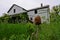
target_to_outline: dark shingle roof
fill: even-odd
[[[41,7],[40,7],[28,10],[28,12],[31,11],[39,9],[49,8],[49,5]]]

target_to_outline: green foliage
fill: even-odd
[[[0,23],[4,22],[7,23],[8,23],[8,21],[10,17],[9,15],[5,14],[4,16],[0,17]]]
[[[53,8],[53,12],[54,10],[55,14],[58,14],[60,11],[60,5],[55,6]]]
[[[30,35],[32,33],[32,30],[34,30],[34,27],[32,27],[33,25],[31,23],[26,23],[25,25],[24,23],[20,23],[20,24],[6,24],[6,23],[4,24],[4,23],[2,23],[0,24],[0,38],[1,40],[3,39],[6,38],[6,40],[26,40],[30,38]],[[31,29],[33,29],[31,30]],[[34,32],[34,31],[33,31]]]
[[[28,17],[27,13],[21,13],[20,16],[22,20],[27,19],[28,19]]]
[[[36,26],[35,25],[28,22],[29,23],[24,23],[14,24],[4,23],[0,23],[0,40],[4,39],[7,40],[30,40],[31,34],[36,31]],[[39,25],[39,26],[38,29],[39,27],[38,38],[40,40],[60,40],[60,16],[58,15],[54,15],[56,14],[51,13],[50,22],[50,24],[42,23],[44,24]],[[33,39],[35,40],[35,35],[33,35]]]
[[[49,24],[41,24],[41,29],[39,33],[40,37],[39,35],[39,40],[60,40],[60,23],[56,22],[52,23],[52,22]]]
[[[0,24],[1,22],[8,23],[16,23],[27,22],[28,20],[28,16],[26,12],[18,14],[11,16],[10,16],[6,14],[4,16],[0,17]]]

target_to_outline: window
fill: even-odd
[[[14,9],[14,14],[16,11],[16,9]]]
[[[35,10],[35,14],[37,14],[37,10]]]
[[[29,19],[32,20],[32,18]]]

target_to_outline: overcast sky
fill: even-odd
[[[37,8],[35,7],[40,7],[40,4],[43,3],[43,5],[50,5],[50,8],[52,8],[52,6],[59,5],[60,4],[60,0],[0,0],[0,16],[4,13],[6,13],[13,4],[16,4],[28,10],[28,9]]]

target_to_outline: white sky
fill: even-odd
[[[0,0],[0,16],[4,13],[6,13],[13,4],[16,4],[28,10],[28,9],[37,8],[35,7],[40,7],[40,4],[43,3],[43,5],[50,5],[50,9],[51,8],[53,7],[51,6],[60,5],[60,0]]]

